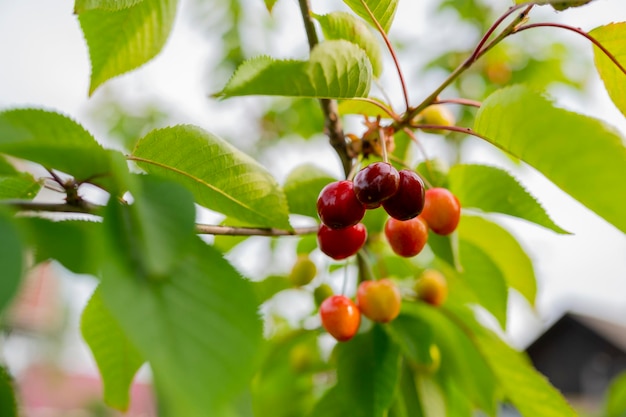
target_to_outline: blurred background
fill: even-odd
[[[90,67],[88,51],[71,0],[0,0],[0,110],[15,107],[40,107],[59,111],[76,119],[106,146],[129,151],[137,139],[156,127],[187,123],[201,126],[258,158],[281,182],[296,165],[309,161],[339,178],[342,168],[322,132],[323,118],[315,100],[254,97],[217,101],[209,95],[220,90],[241,61],[260,54],[305,59],[309,50],[295,0],[279,0],[270,15],[261,0],[181,0],[173,31],[163,51],[151,63],[109,82],[88,97]],[[555,382],[579,381],[560,388],[585,410],[597,408],[606,384],[619,369],[626,369],[626,236],[559,190],[535,170],[512,161],[490,146],[471,137],[419,135],[428,155],[446,163],[477,162],[506,167],[535,195],[558,225],[574,234],[567,237],[519,220],[497,219],[517,236],[534,261],[538,282],[537,306],[531,307],[521,296],[511,293],[509,324],[504,337],[517,348],[528,350],[537,366]],[[73,275],[56,263],[45,263],[32,269],[10,311],[2,319],[4,332],[0,334],[0,357],[18,381],[20,399],[27,417],[116,416],[102,404],[97,368],[79,332],[79,316],[97,282],[93,277]],[[584,38],[548,27],[513,36],[489,53],[442,95],[480,100],[499,87],[513,83],[527,83],[552,95],[560,106],[604,120],[626,134],[626,120],[613,106],[593,67],[592,47]],[[412,104],[418,104],[469,54],[489,25],[512,4],[510,0],[405,0],[400,3],[390,34],[408,82]],[[247,277],[260,278],[273,274],[288,274],[296,253],[271,245],[269,239],[255,238],[235,248],[228,257]],[[624,0],[596,0],[587,6],[558,13],[549,7],[536,7],[532,20],[561,22],[587,30],[614,21],[626,21]],[[134,386],[129,416],[156,416],[151,396],[149,370],[142,369]],[[554,354],[592,341],[584,352],[567,360],[580,365],[574,376],[554,369]],[[379,83],[398,109],[402,106],[401,90],[389,59]],[[314,0],[311,5],[317,14],[348,8],[339,0]],[[346,131],[359,134],[365,129],[359,117],[346,117]],[[454,106],[459,126],[471,126],[473,113]],[[315,308],[312,301],[306,298],[294,314],[304,317]],[[201,221],[217,224],[224,218],[216,213],[201,212]],[[281,317],[280,300],[274,300],[273,314]],[[263,256],[279,250],[281,262],[270,262],[279,256]],[[612,192],[598,184],[598,192]]]

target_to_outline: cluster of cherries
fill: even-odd
[[[400,256],[409,257],[417,255],[423,248],[427,241],[429,228],[436,233],[446,235],[452,233],[457,227],[460,217],[460,205],[458,200],[449,190],[442,188],[432,188],[425,192],[423,181],[416,172],[405,169],[398,171],[390,164],[385,162],[375,162],[365,167],[358,172],[352,181],[347,180],[330,183],[321,191],[317,201],[317,210],[322,223],[318,231],[318,243],[322,252],[336,260],[344,259],[355,254],[364,244],[367,238],[367,230],[361,222],[367,209],[374,209],[382,206],[390,217],[385,226],[385,234],[392,249]]]
[[[393,251],[400,256],[411,257],[421,252],[427,242],[429,229],[438,234],[447,235],[455,231],[460,219],[460,204],[455,195],[445,188],[431,188],[425,192],[424,183],[417,173],[405,169],[398,171],[388,162],[375,162],[361,169],[351,181],[347,180],[334,182],[326,186],[320,193],[317,203],[317,210],[322,223],[318,232],[318,243],[322,252],[336,260],[344,259],[353,255],[364,245],[367,238],[367,230],[361,222],[367,209],[375,209],[381,206],[390,216],[385,225],[385,235]],[[323,326],[337,341],[346,341],[352,338],[359,328],[361,314],[376,322],[384,323],[392,320],[399,314],[401,302],[400,292],[391,280],[383,279],[375,281],[364,281],[358,286],[356,304],[347,296],[335,295],[328,298],[320,305],[320,314]],[[422,277],[416,290],[419,298],[438,306],[443,300],[440,282],[431,283],[432,279]]]
[[[361,321],[361,314],[375,322],[384,323],[392,321],[399,315],[402,301],[400,291],[394,282],[386,278],[378,280],[369,280],[361,282],[357,290],[356,303],[344,295],[331,295],[320,304],[320,316],[323,327],[338,341],[343,342],[350,340],[358,331]],[[425,270],[417,280],[414,287],[417,298],[434,306],[439,306],[446,300],[448,290],[445,278],[438,270]]]

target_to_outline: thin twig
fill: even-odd
[[[406,110],[408,110],[410,106],[410,102],[408,94],[408,90],[406,84],[395,50],[392,45],[385,31],[382,27],[380,23],[375,16],[368,6],[365,0],[360,0],[362,5],[363,6],[374,23],[377,29],[381,35],[391,55],[398,74],[402,89],[405,102]]]
[[[35,202],[28,200],[19,200],[9,199],[7,200],[1,200],[0,205],[7,206],[21,211],[36,212],[46,212],[69,213],[79,213],[97,215],[102,206],[95,205],[84,201],[79,205],[63,203],[47,203]]]
[[[391,108],[386,106],[385,104],[373,99],[369,98],[365,98],[355,97],[357,98],[352,98],[349,100],[362,101],[377,106],[393,119],[394,121],[398,122],[401,120],[399,115],[396,114]]]
[[[351,169],[352,165],[352,159],[349,155],[347,146],[341,122],[338,112],[337,104],[336,100],[326,99],[320,99],[320,103],[325,119],[325,133],[329,136],[329,141],[337,153],[341,161],[345,176],[347,176]],[[320,42],[311,15],[310,0],[299,0],[300,9],[310,49],[311,50]]]
[[[446,88],[464,72],[474,64],[478,59],[515,30],[518,25],[525,20],[533,5],[518,5],[511,8],[499,19],[495,22],[483,37],[471,55],[462,63],[425,99],[416,107],[407,112],[404,118],[404,123],[409,123],[418,113],[438,99],[440,93]],[[513,12],[524,6],[527,7],[493,40],[485,45],[487,39],[495,30],[500,23]]]
[[[482,104],[481,102],[469,99],[459,98],[453,98],[451,99],[440,99],[436,100],[431,104],[456,104],[473,107],[480,108]]]
[[[294,236],[318,233],[318,226],[295,228],[292,230],[288,230],[272,228],[262,228],[240,227],[223,226],[200,224],[196,224],[196,232],[200,234],[222,235],[237,236]]]
[[[559,28],[571,31],[580,35],[586,38],[602,51],[620,70],[620,71],[626,75],[626,70],[612,53],[611,53],[597,40],[586,32],[578,28],[571,26],[563,24],[555,23],[536,23],[534,24],[530,24],[517,27],[513,34],[521,32],[530,29],[540,27],[552,27]]]

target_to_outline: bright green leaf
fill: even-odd
[[[427,417],[436,417],[450,415],[446,413],[446,403],[441,388],[432,376],[424,373],[419,373],[415,375],[415,385],[422,404],[424,416]]]
[[[168,37],[176,14],[177,0],[143,0],[127,8],[112,11],[95,9],[87,11],[79,15],[79,20],[88,45],[92,69],[89,93],[90,95],[104,82],[114,77],[134,69],[146,63],[160,52]]]
[[[402,367],[400,380],[398,389],[396,393],[396,400],[390,411],[390,417],[425,417],[422,409],[422,405],[420,399],[417,394],[417,388],[415,384],[414,370],[405,363]]]
[[[82,314],[81,321],[81,332],[93,355],[100,371],[104,387],[104,399],[107,405],[122,411],[126,411],[129,405],[129,392],[134,376],[144,362],[141,355],[129,340],[117,321],[112,315],[102,301],[100,291],[97,289],[92,296]]]
[[[532,262],[517,240],[507,230],[495,223],[481,217],[464,215],[458,229],[460,238],[475,245],[488,255],[501,272],[508,286],[512,287],[522,294],[530,303],[534,304],[536,293],[536,281]]]
[[[128,262],[111,261],[104,265],[101,288],[104,304],[119,323],[131,342],[149,363],[172,415],[191,417],[217,416],[249,384],[256,367],[262,339],[262,324],[257,310],[258,305],[249,283],[215,250],[195,238],[193,244],[180,254],[180,261],[166,280],[156,281],[143,279],[124,267]],[[111,254],[122,255],[110,247]]]
[[[503,328],[506,328],[508,291],[506,280],[502,272],[496,263],[487,252],[477,245],[470,241],[460,238],[459,241],[459,250],[460,260],[463,270],[461,277],[462,281],[466,284],[476,296],[481,306],[493,314]]]
[[[334,386],[325,393],[315,406],[309,417],[345,417],[348,415],[352,415],[353,411],[342,396],[337,386]]]
[[[15,393],[13,387],[13,381],[11,377],[8,373],[5,368],[0,366],[0,415],[3,417],[18,417],[17,405],[15,397]]]
[[[625,371],[612,380],[606,392],[606,400],[604,408],[604,417],[626,417],[626,373]]]
[[[17,109],[0,112],[0,152],[38,163],[49,169],[55,169],[71,175],[78,181],[93,179],[94,184],[109,184],[112,167],[112,151],[107,151],[79,124],[67,117],[54,112],[36,109]]]
[[[121,253],[127,255],[133,270],[138,276],[151,279],[167,278],[193,240],[195,229],[195,209],[191,193],[178,184],[148,176],[139,176],[132,191],[134,202],[129,205],[121,205],[111,199],[105,213],[105,232],[115,248]]]
[[[79,14],[85,12],[89,10],[98,9],[109,11],[122,10],[133,6],[145,0],[76,0],[74,7],[74,13]]]
[[[153,131],[138,141],[131,158],[146,172],[176,181],[191,190],[197,203],[206,207],[255,226],[289,229],[287,202],[284,194],[270,173],[256,161],[223,140],[199,128],[191,126],[176,126]]]
[[[288,175],[283,188],[288,201],[289,209],[291,213],[299,214],[309,216],[317,219],[318,217],[316,206],[317,199],[322,189],[328,184],[336,180],[330,174],[314,165],[310,164],[305,164],[297,167]]]
[[[271,13],[274,6],[277,2],[279,0],[264,0],[267,10]]]
[[[598,47],[594,46],[594,58],[596,67],[610,97],[619,110],[626,116],[626,76]],[[591,31],[589,34],[602,44],[617,60],[624,67],[626,67],[626,22],[614,23],[599,27]]]
[[[544,376],[534,369],[530,361],[524,354],[513,349],[494,334],[487,330],[474,320],[472,312],[464,308],[455,311],[456,319],[462,321],[472,334],[472,340],[484,359],[489,365],[497,379],[500,387],[503,391],[506,398],[513,404],[523,417],[576,417],[577,414],[558,391],[552,386]]]
[[[3,212],[0,212],[0,271],[2,271],[0,278],[0,311],[1,313],[15,294],[19,286],[22,275],[24,261],[23,256],[23,248],[22,239],[16,226],[10,217]]]
[[[374,26],[375,24],[367,10],[368,7],[385,32],[388,32],[393,21],[398,3],[399,0],[344,0],[344,3],[348,5],[356,14]],[[367,9],[363,4],[362,1],[367,5]]]
[[[377,78],[381,75],[383,68],[382,54],[379,41],[375,37],[371,30],[364,22],[353,15],[345,12],[334,12],[324,15],[314,15],[320,24],[325,38],[328,40],[333,40],[344,39],[357,45],[365,51],[371,63],[373,75]]]
[[[501,213],[524,219],[550,229],[558,233],[567,234],[568,232],[561,228],[553,222],[544,209],[530,193],[510,174],[500,168],[482,165],[466,164],[453,166],[449,172],[449,183],[451,191],[458,197],[463,207],[478,208],[485,212],[492,212]]]
[[[0,199],[27,199],[29,200],[35,197],[35,196],[42,186],[29,173],[17,171],[9,162],[0,155]]]
[[[102,252],[101,241],[102,223],[77,220],[53,221],[48,219],[32,217],[19,218],[19,223],[27,233],[29,244],[33,249],[35,262],[41,262],[51,259],[56,260],[68,269],[76,273],[98,275]]]
[[[374,118],[378,117],[385,118],[390,118],[389,114],[376,105],[368,101],[356,99],[350,99],[346,100],[342,100],[337,107],[340,114],[348,114],[365,115]],[[371,97],[369,98],[380,103],[383,105],[387,106],[387,104],[381,100],[376,98]]]
[[[372,74],[372,67],[366,54],[359,46],[344,40],[331,40],[320,43],[312,50],[309,61],[283,60],[278,60],[265,56],[254,58],[243,63],[236,71],[221,92],[216,95],[223,98],[248,95],[273,95],[297,97],[333,98],[343,98],[366,97],[370,89]]]
[[[515,86],[495,92],[484,101],[476,116],[475,130],[493,144],[534,167],[567,193],[622,231],[626,233],[626,217],[623,210],[626,199],[626,148],[620,135],[613,129],[598,120],[555,107],[548,99],[522,86]]]
[[[393,401],[393,397],[400,374],[400,354],[398,345],[394,343],[379,325],[375,325],[371,331],[356,336],[350,342],[337,346],[338,352],[338,393],[351,411],[350,415],[354,417],[383,417]]]
[[[271,298],[279,292],[287,289],[292,287],[292,284],[286,276],[277,276],[273,275],[269,276],[262,280],[252,282],[252,287],[257,297],[258,304],[265,302]]]

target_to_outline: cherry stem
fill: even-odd
[[[403,119],[405,123],[409,122],[420,112],[429,105],[438,100],[439,94],[446,88],[464,72],[474,64],[478,59],[515,30],[518,25],[525,20],[528,14],[534,5],[521,4],[510,8],[498,19],[494,23],[486,33],[476,47],[471,55],[452,72],[441,85],[437,88],[425,99],[416,107],[407,112]],[[513,13],[523,7],[525,8],[497,37],[487,44],[488,39],[502,22]]]
[[[408,90],[406,84],[403,73],[400,66],[395,50],[392,45],[385,31],[378,20],[370,9],[365,0],[360,0],[361,3],[374,23],[378,31],[381,35],[391,55],[398,74],[402,89],[406,108],[408,110],[410,107],[410,102],[408,94]]]
[[[329,141],[340,158],[346,177],[351,170],[353,161],[348,152],[348,149],[340,118],[338,112],[337,101],[329,99],[320,99],[320,103],[325,120],[325,133],[329,136]],[[319,40],[311,14],[310,0],[299,0],[300,9],[310,49],[311,51],[319,42]]]
[[[606,49],[599,41],[586,32],[578,28],[571,26],[563,24],[555,23],[536,23],[534,24],[530,24],[517,27],[515,31],[512,34],[521,32],[525,30],[541,27],[552,27],[564,29],[578,34],[586,38],[602,51],[620,70],[624,74],[626,75],[626,70],[613,54]]]
[[[319,227],[317,226],[295,228],[291,230],[278,229],[274,228],[263,228],[241,227],[221,226],[201,224],[196,224],[196,232],[200,234],[239,236],[294,236],[312,234],[317,233]]]
[[[402,129],[410,138],[416,145],[420,151],[423,155],[427,170],[430,176],[434,177],[430,158],[429,158],[425,149],[421,143],[417,138],[414,133],[414,132],[407,128]],[[433,188],[432,184],[425,178],[421,176],[423,180],[428,188]]]
[[[383,162],[388,163],[389,161],[386,143],[386,138],[384,130],[384,128],[379,124],[378,131],[379,137],[379,141],[381,141],[382,155]],[[380,116],[378,119],[378,123],[381,123],[380,122]]]

